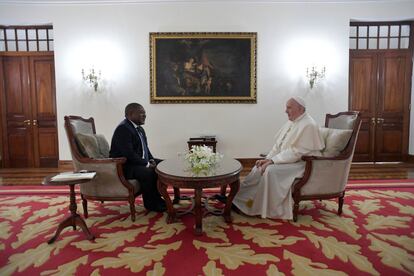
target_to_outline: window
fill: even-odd
[[[4,26],[0,25],[0,51],[7,51],[5,52],[14,51],[33,51],[37,52],[44,51],[53,51],[53,25],[26,26]]]
[[[410,44],[411,22],[351,22],[350,25],[349,39],[350,49],[367,50],[374,50],[381,49],[379,50],[392,49],[410,49]]]

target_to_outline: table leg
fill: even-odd
[[[194,209],[195,219],[195,234],[198,235],[202,235],[202,214],[201,203],[202,189],[200,188],[195,188],[195,205]]]
[[[71,216],[74,217],[76,216],[77,212],[76,195],[75,196],[74,186],[76,185],[69,185],[70,187],[70,202],[69,209],[71,213]],[[74,223],[75,221],[73,220],[71,225],[73,226],[73,230],[76,230],[76,224]]]
[[[167,221],[168,224],[176,221],[176,213],[171,200],[167,191],[167,185],[163,183],[159,178],[157,181],[157,187],[159,192],[160,192],[164,199],[166,203],[167,211],[168,214]]]
[[[227,199],[223,214],[224,218],[226,222],[230,223],[232,222],[231,213],[230,215],[231,211],[232,202],[239,189],[240,185],[240,181],[238,180],[237,180],[230,184],[230,191],[228,196]]]
[[[220,191],[220,195],[225,196],[226,195],[226,191],[227,185],[223,185],[222,187],[221,185]]]
[[[63,229],[69,226],[73,226],[72,217],[72,215],[68,217],[58,225],[58,229],[57,229],[55,234],[48,242],[48,244],[51,244],[56,240]]]
[[[179,204],[180,202],[180,200],[188,200],[192,199],[188,196],[182,196],[181,197],[179,188],[175,187],[173,188],[174,192],[174,198],[172,202],[174,204]]]
[[[173,204],[178,204],[180,201],[180,192],[179,188],[175,187],[173,189],[174,191],[174,195]]]
[[[70,216],[60,223],[57,230],[56,231],[55,235],[48,241],[48,245],[54,242],[58,237],[61,232],[64,228],[72,226],[74,230],[76,229],[76,225],[77,225],[82,229],[88,240],[92,240],[95,238],[91,233],[87,227],[86,223],[85,222],[79,214],[77,214],[77,208],[74,187],[76,185],[72,184],[74,185],[70,185],[70,203],[69,208],[71,213]]]

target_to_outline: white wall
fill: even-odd
[[[218,151],[232,157],[256,157],[258,153],[265,152],[271,147],[274,133],[286,120],[283,106],[290,95],[300,94],[307,100],[309,113],[322,125],[325,113],[334,113],[348,109],[348,35],[350,19],[373,20],[402,20],[414,18],[414,1],[379,2],[323,4],[251,3],[150,3],[103,5],[12,5],[0,4],[0,25],[53,23],[55,40],[56,86],[59,130],[60,160],[71,159],[63,126],[63,116],[69,114],[95,118],[98,132],[103,134],[110,140],[113,130],[123,117],[124,106],[130,102],[139,102],[145,106],[147,113],[146,129],[153,154],[158,157],[167,158],[185,150],[187,138],[202,134],[216,134],[218,139]],[[149,32],[175,32],[257,32],[257,104],[149,104]],[[96,93],[84,85],[81,79],[80,68],[88,68],[92,64],[102,69],[102,74],[105,81],[103,91]],[[326,65],[327,71],[326,79],[311,91],[304,78],[306,68],[312,61]],[[410,154],[414,153],[414,146],[411,140]]]

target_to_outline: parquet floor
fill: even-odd
[[[353,180],[362,179],[414,179],[414,163],[375,163],[377,164],[369,163],[353,163],[351,167],[349,178]]]
[[[46,175],[51,175],[56,174],[61,172],[74,170],[71,165],[65,165],[58,168],[20,168],[0,169],[0,186],[7,186],[30,185],[41,185],[42,181]]]
[[[414,179],[414,164],[410,163],[354,163],[351,168],[349,179],[353,180],[362,179]],[[41,185],[43,178],[48,175],[52,175],[61,172],[73,170],[72,165],[68,164],[69,165],[63,165],[58,168],[46,168],[4,169],[0,169],[0,186],[36,185]],[[248,174],[250,167],[244,166],[246,167],[241,174],[242,177]]]

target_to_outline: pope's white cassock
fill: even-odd
[[[313,119],[306,112],[294,121],[288,121],[279,131],[275,137],[276,143],[266,157],[266,159],[272,159],[274,163],[268,166],[262,176],[261,169],[255,166],[249,174],[241,184],[240,189],[233,202],[241,211],[248,215],[259,215],[263,218],[269,218],[292,219],[292,210],[293,200],[291,190],[294,178],[303,176],[305,165],[304,161],[299,161],[303,155],[311,155],[320,156],[320,151],[325,147],[324,143],[319,134],[319,128]]]

